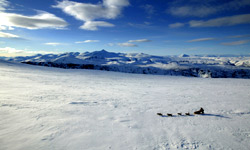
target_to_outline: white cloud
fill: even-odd
[[[44,43],[45,45],[56,46],[61,45],[65,45],[63,43],[59,43],[52,42],[48,43]]]
[[[170,8],[170,12],[172,15],[184,17],[190,16],[201,17],[207,16],[211,14],[213,14],[217,12],[217,10],[218,9],[214,8],[209,7],[211,8],[204,6],[183,6],[179,7],[174,7]]]
[[[241,15],[237,15],[228,17],[223,17],[215,19],[212,19],[205,21],[200,20],[200,21],[193,20],[189,22],[190,27],[214,27],[227,26],[231,26],[241,24],[250,24],[250,14],[245,14]]]
[[[6,0],[0,0],[0,19],[1,17],[0,24],[0,30],[14,30],[15,27],[17,27],[29,29],[38,29],[47,28],[60,29],[64,28],[68,25],[66,21],[65,21],[61,18],[58,17],[53,14],[43,11],[41,11],[37,10],[37,15],[30,16],[20,15],[22,14],[11,13],[5,12],[7,7],[11,6],[10,5],[10,3]]]
[[[250,42],[250,40],[239,40],[241,41],[236,41],[224,43],[220,43],[223,45],[229,46],[240,45],[245,44]]]
[[[13,29],[13,27],[17,27],[29,29],[36,29],[49,28],[60,29],[64,28],[69,24],[62,19],[54,15],[47,12],[42,11],[38,11],[38,14],[33,16],[29,16],[19,15],[21,14],[10,13],[0,12],[0,16],[1,20],[0,24],[1,28],[6,27],[10,27],[7,29]]]
[[[56,54],[60,52],[46,51],[40,51],[42,50],[36,51],[29,51],[25,50],[24,53],[31,54]]]
[[[3,11],[7,9],[5,9],[9,4],[10,3],[6,0],[0,0],[0,11]]]
[[[138,43],[147,42],[151,42],[151,40],[145,39],[138,39],[136,40],[130,40],[124,43],[117,43],[116,45],[123,47],[137,47],[138,45],[132,43]],[[111,46],[114,46],[114,43],[110,43],[107,45]]]
[[[87,40],[83,41],[79,41],[75,42],[76,44],[85,43],[90,43],[99,42],[99,40]]]
[[[22,50],[14,48],[8,47],[3,47],[5,48],[0,48],[0,54],[5,54],[2,56],[8,56],[6,57],[13,56],[24,56],[38,54],[49,54],[56,53],[58,52],[44,51],[36,51],[26,50]]]
[[[112,43],[109,43],[106,45],[110,46],[114,46],[116,44]]]
[[[19,38],[19,36],[13,34],[2,32],[0,32],[0,37],[3,38]]]
[[[80,28],[82,29],[94,31],[98,30],[98,27],[113,27],[114,25],[110,23],[102,21],[86,21]]]
[[[5,26],[0,26],[0,30],[7,30],[7,27]]]
[[[21,53],[25,51],[23,50],[18,50],[14,48],[8,47],[4,47],[6,48],[0,48],[0,53]]]
[[[123,47],[137,47],[137,45],[136,44],[128,43],[119,43],[116,45]]]
[[[0,30],[14,30],[14,28],[10,26],[8,26],[0,25]]]
[[[195,39],[187,41],[188,42],[197,42],[206,41],[215,40],[217,38],[198,38],[200,39]]]
[[[130,43],[137,42],[151,42],[151,40],[145,39],[140,39],[136,40],[131,40],[127,41]]]
[[[169,28],[179,28],[184,26],[186,24],[184,23],[175,23],[173,24],[169,24]]]
[[[105,0],[101,3],[93,4],[87,3],[83,3],[75,2],[67,0],[63,0],[53,7],[62,9],[62,11],[74,17],[79,20],[83,21],[84,23],[80,28],[82,29],[95,31],[93,30],[98,30],[98,27],[113,27],[114,25],[110,23],[103,21],[94,21],[97,19],[115,19],[120,15],[123,8],[124,7],[129,5],[129,1],[127,0]]]
[[[171,7],[166,11],[175,16],[186,17],[190,16],[197,17],[204,17],[215,14],[219,12],[228,11],[238,10],[244,7],[249,6],[250,6],[250,1],[248,0],[230,0],[223,2],[219,4],[214,2],[213,0],[209,1],[194,1],[188,2],[184,0],[180,0],[177,2],[175,1]]]

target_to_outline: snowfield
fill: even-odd
[[[4,61],[0,61],[0,150],[22,150],[26,149],[39,150],[49,149],[58,150],[137,150],[196,149],[208,150],[213,149],[217,150],[221,149],[248,150],[250,146],[250,79],[239,79],[197,78],[177,76],[169,76],[134,74],[102,71],[97,70],[65,69],[29,65]],[[193,112],[199,109],[203,107],[205,111],[205,115],[178,116],[177,113]],[[174,117],[160,117],[155,113],[172,113]]]

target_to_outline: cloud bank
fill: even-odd
[[[79,20],[83,21],[85,23],[79,28],[86,30],[91,30],[93,31],[98,30],[98,27],[112,27],[115,25],[105,21],[96,21],[96,19],[115,19],[120,15],[123,8],[129,5],[129,1],[127,0],[105,0],[101,3],[94,4],[84,3],[75,2],[67,0],[62,0],[64,1],[59,2],[55,5],[52,7],[61,9],[63,12],[74,17]]]

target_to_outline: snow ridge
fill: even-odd
[[[104,50],[99,51],[89,52],[82,53],[76,52],[71,52],[59,54],[48,54],[42,55],[40,54],[32,56],[10,58],[6,60],[13,61],[35,65],[54,67],[69,69],[90,69],[112,71],[122,72],[129,73],[148,74],[169,75],[187,76],[209,78],[250,78],[250,57],[248,56],[233,57],[219,56],[191,56],[184,54],[177,56],[155,56],[142,53],[120,53],[108,52]]]

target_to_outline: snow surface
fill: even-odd
[[[154,56],[141,53],[133,53],[129,54],[123,53],[117,53],[109,52],[102,50],[103,51],[88,52],[82,53],[76,52],[72,52],[60,54],[49,54],[43,55],[39,54],[34,56],[7,58],[9,60],[30,64],[37,65],[53,67],[81,69],[88,69],[103,70],[129,73],[148,74],[168,75],[189,76],[195,77],[214,78],[250,78],[250,57],[248,56],[229,57],[223,56],[191,56],[184,54],[177,56]]]
[[[133,74],[92,70],[50,68],[10,62],[0,61],[0,150],[19,150],[23,149],[42,150],[46,149],[65,150],[75,149],[94,150],[136,150],[195,149],[221,149],[248,150],[250,146],[250,79],[231,79],[195,78],[185,77]],[[203,107],[205,111],[205,115],[177,116],[177,113],[193,112],[199,109]],[[160,113],[173,113],[174,117],[160,117],[155,114]]]

